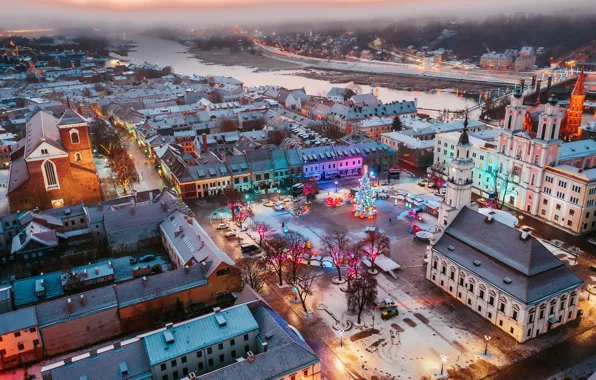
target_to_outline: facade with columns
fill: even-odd
[[[538,129],[534,132],[527,130],[525,117],[527,113],[520,92],[511,96],[511,104],[507,107],[504,124],[497,139],[490,142],[475,139],[469,151],[474,164],[473,191],[487,197],[498,196],[500,201],[507,206],[521,210],[569,232],[576,234],[582,234],[596,231],[596,141],[586,140],[563,142],[559,137],[565,113],[553,95],[545,106],[543,111],[538,117]],[[446,169],[443,176],[447,177],[448,163],[454,153],[443,148],[453,144],[454,136],[438,135],[436,139],[435,152],[435,163]]]
[[[496,221],[493,214],[486,216],[477,212],[471,202],[474,163],[470,157],[471,146],[465,128],[457,144],[455,157],[450,164],[445,198],[441,206],[429,254],[430,258],[426,274],[427,279],[476,312],[481,317],[491,322],[520,342],[536,337],[575,319],[577,315],[578,295],[584,282],[575,275],[527,230],[522,232]]]

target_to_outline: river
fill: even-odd
[[[333,87],[344,86],[350,83],[340,84],[293,75],[297,70],[263,71],[256,71],[256,69],[239,66],[227,66],[205,63],[189,55],[185,46],[176,42],[144,36],[133,36],[132,38],[137,46],[134,51],[129,53],[128,59],[132,63],[148,62],[162,66],[171,66],[175,73],[190,75],[195,74],[205,76],[209,75],[230,76],[243,81],[245,85],[249,87],[267,85],[276,85],[291,89],[304,87],[308,94],[326,94]],[[443,90],[435,92],[402,91],[386,88],[379,88],[379,97],[384,102],[418,99],[418,106],[423,108],[438,109],[462,109],[473,104],[473,101],[461,97],[452,92]],[[371,90],[361,86],[365,92]]]

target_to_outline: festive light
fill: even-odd
[[[371,185],[367,165],[364,168],[364,173],[361,179],[359,188],[353,199],[353,213],[355,217],[362,219],[371,219],[375,217],[378,212],[374,203],[376,199],[376,192]]]

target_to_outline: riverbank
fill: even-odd
[[[241,66],[261,71],[288,70],[304,68],[304,65],[280,60],[262,54],[258,51],[252,54],[244,50],[238,50],[232,54],[228,48],[206,50],[202,50],[198,48],[189,48],[188,53],[197,59],[207,64],[226,66]]]
[[[481,84],[465,83],[455,80],[419,77],[404,75],[374,74],[349,72],[345,71],[327,70],[316,69],[318,70],[307,69],[292,75],[302,76],[310,79],[323,80],[333,83],[341,83],[352,82],[359,85],[367,86],[371,85],[405,91],[413,91],[428,92],[446,90],[456,91],[461,94],[477,94],[481,91],[498,88],[499,86],[487,84]]]

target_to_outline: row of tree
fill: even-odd
[[[237,266],[241,271],[244,283],[250,286],[257,291],[261,291],[265,284],[264,275],[269,268],[274,274],[280,287],[284,284],[284,279],[293,289],[305,312],[307,312],[306,301],[311,294],[318,275],[310,265],[303,265],[310,257],[309,240],[298,232],[275,233],[268,236],[271,227],[264,223],[255,223],[255,229],[258,235],[258,243],[263,248],[264,254],[263,259],[243,259],[238,261]],[[335,230],[322,237],[321,242],[322,253],[331,258],[331,262],[337,271],[337,277],[333,280],[339,283],[347,283],[345,290],[349,310],[358,316],[358,323],[360,323],[362,312],[371,307],[376,298],[375,261],[380,255],[390,255],[390,241],[387,236],[376,231],[370,233],[363,239],[355,241],[347,231]],[[367,271],[362,270],[361,263],[363,259],[367,259],[371,265],[371,269]]]

